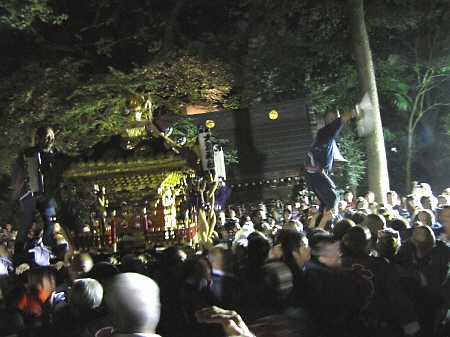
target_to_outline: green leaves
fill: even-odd
[[[398,93],[395,93],[394,95],[395,99],[394,104],[395,102],[396,107],[404,111],[408,111],[411,109],[411,105],[407,98],[406,98],[402,95]]]
[[[5,24],[14,29],[22,30],[27,28],[37,20],[39,20],[45,23],[56,24],[60,24],[69,18],[67,14],[55,14],[53,10],[50,6],[48,0],[2,0],[0,3],[0,7],[3,13],[0,17],[0,21]]]

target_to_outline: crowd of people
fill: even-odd
[[[428,184],[415,184],[413,194],[401,199],[394,191],[388,192],[385,204],[377,204],[373,193],[354,199],[352,191],[345,191],[332,220],[321,228],[321,202],[295,202],[277,211],[261,205],[247,211],[229,209],[218,216],[219,221],[216,228],[220,238],[213,247],[202,247],[197,251],[174,245],[153,252],[101,255],[77,252],[64,228],[53,223],[51,245],[42,243],[43,231],[33,227],[29,231],[24,250],[14,254],[14,226],[6,226],[1,237],[0,256],[0,336],[239,336],[375,336],[449,336],[450,281],[448,277],[450,265],[450,191],[445,189],[439,197],[434,196]]]

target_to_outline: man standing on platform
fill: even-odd
[[[318,131],[315,142],[309,150],[307,159],[305,161],[305,180],[307,187],[315,193],[320,202],[322,213],[322,218],[318,227],[325,229],[327,223],[332,220],[334,211],[336,207],[338,199],[336,191],[336,186],[330,177],[333,166],[335,154],[335,149],[337,149],[336,140],[340,133],[345,123],[349,120],[358,116],[357,110],[354,108],[349,111],[344,113],[340,116],[338,111],[327,111],[324,116],[325,126]]]
[[[37,128],[37,144],[25,150],[12,165],[11,186],[13,193],[19,197],[21,214],[20,215],[20,225],[16,239],[15,250],[15,255],[19,255],[24,252],[27,236],[34,219],[34,214],[36,210],[41,214],[44,225],[44,229],[43,242],[45,246],[52,246],[52,232],[56,215],[56,210],[57,204],[55,199],[57,196],[59,183],[58,178],[62,165],[67,162],[69,156],[67,152],[54,146],[55,140],[54,132],[52,128],[48,126]]]

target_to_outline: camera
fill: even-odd
[[[54,294],[53,299],[54,302],[58,302],[65,301],[66,299],[66,292],[58,292]]]

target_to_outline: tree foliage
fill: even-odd
[[[387,95],[393,103],[393,113],[397,115],[404,124],[399,124],[404,132],[406,143],[404,147],[406,156],[405,157],[404,192],[409,190],[411,180],[416,180],[421,173],[413,171],[414,163],[419,163],[424,150],[428,149],[427,141],[422,142],[423,129],[433,124],[432,120],[439,121],[441,116],[449,113],[447,107],[450,102],[447,97],[447,91],[450,79],[450,57],[447,46],[450,41],[448,35],[450,7],[442,1],[435,1],[425,12],[422,4],[408,0],[399,6],[408,5],[408,22],[392,39],[396,43],[391,45],[390,54],[386,57],[378,60],[379,78],[379,86]]]
[[[0,22],[1,22],[14,29],[22,30],[28,28],[37,20],[39,20],[45,23],[60,24],[64,22],[68,18],[67,14],[56,14],[50,4],[48,0],[2,0],[0,3]]]
[[[116,131],[132,117],[136,100],[155,116],[182,111],[187,104],[195,104],[211,109],[244,107],[255,104],[310,97],[320,113],[330,107],[344,109],[360,99],[345,2],[333,0],[314,1],[227,0],[193,1],[142,0],[124,1],[110,0],[48,1],[44,0],[18,1],[5,0],[0,2],[2,46],[0,53],[2,57],[0,105],[2,139],[0,149],[5,160],[0,169],[0,173],[8,174],[10,161],[20,149],[29,145],[36,126],[49,123],[56,127],[58,144],[75,154],[102,137]],[[415,76],[423,71],[419,63],[412,62],[414,54],[405,42],[428,41],[431,35],[442,53],[431,56],[437,74],[447,75],[445,62],[438,66],[437,58],[445,56],[447,37],[442,33],[448,30],[448,3],[443,0],[423,2],[411,0],[374,0],[366,2],[366,21],[380,89],[380,105],[385,128],[389,128],[396,136],[392,143],[406,142],[406,112],[400,108],[408,108],[417,87]],[[428,91],[423,101],[426,109],[439,100],[437,91]],[[440,118],[447,113],[447,108],[434,106]],[[443,91],[448,86],[442,83],[437,87]],[[421,43],[420,50],[425,53],[426,45]],[[145,107],[145,102],[151,102],[151,109]]]

